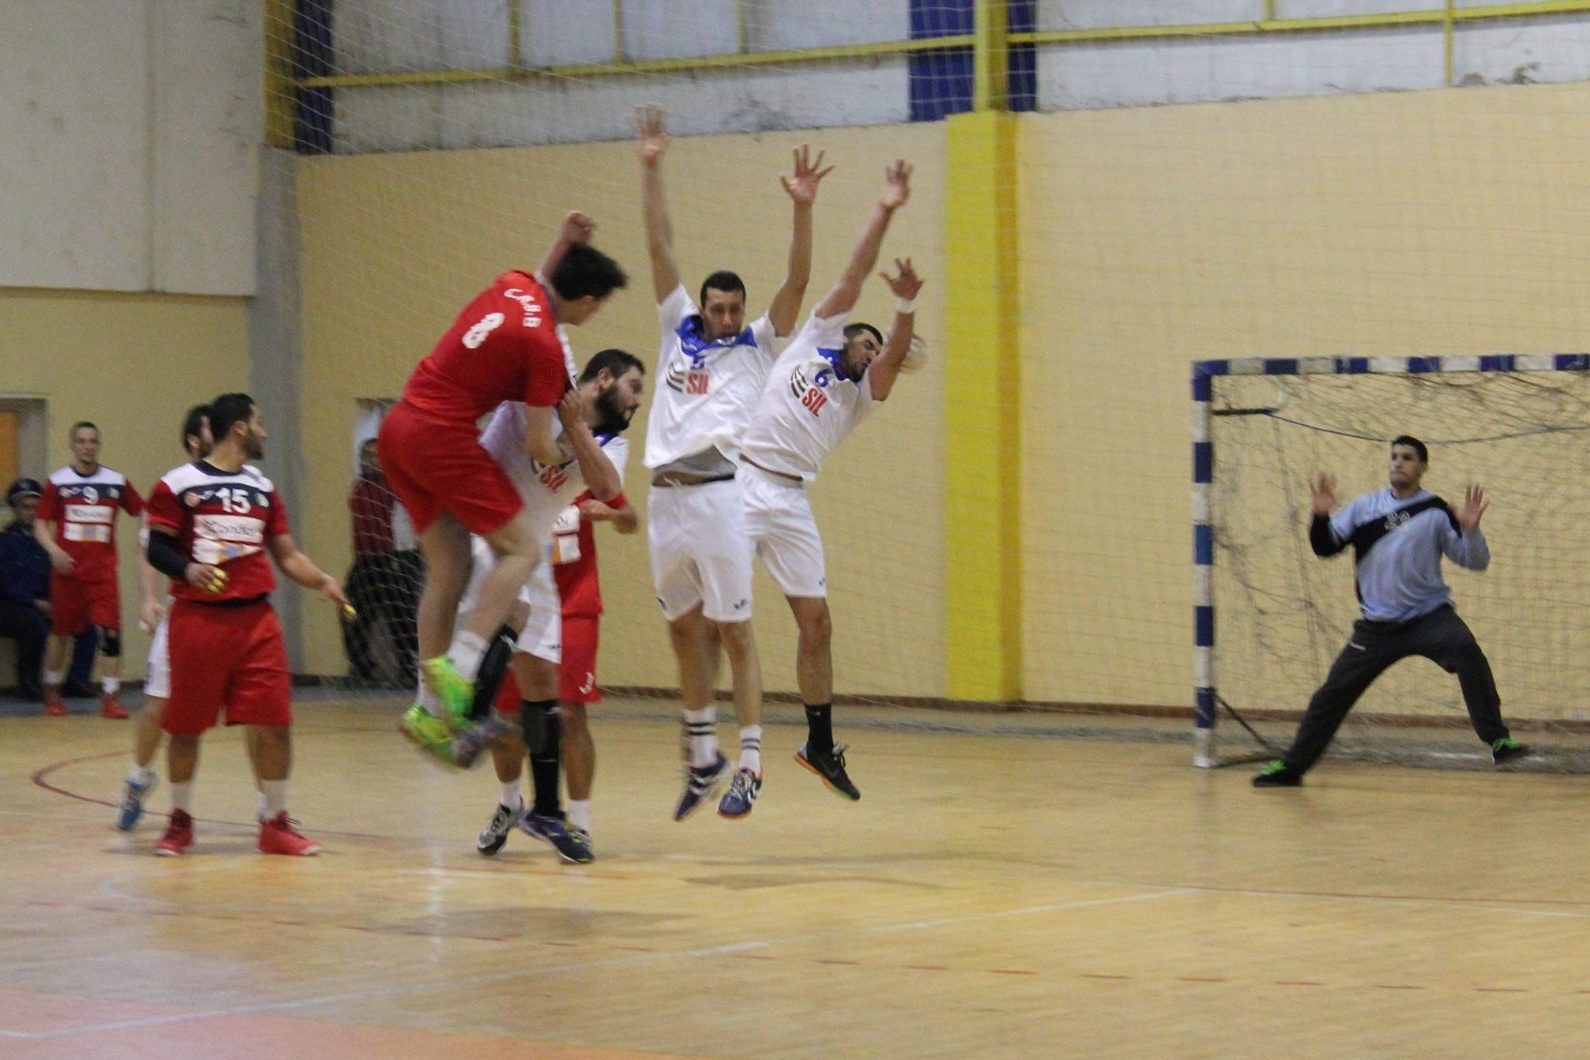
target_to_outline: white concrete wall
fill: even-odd
[[[888,123],[907,120],[909,104],[907,62],[891,58],[551,82],[541,79],[396,88],[341,89],[337,93],[336,149],[344,152],[493,146],[624,138],[631,106],[653,100],[670,108],[677,131],[692,134]],[[1438,26],[1275,35],[1246,35],[1043,47],[1038,60],[1039,108],[1050,110],[1433,88],[1444,85],[1444,42]],[[533,68],[731,54],[742,45],[735,0],[623,0],[621,34],[616,34],[613,5],[605,0],[517,0],[521,14],[520,64]],[[496,68],[509,63],[507,0],[339,0],[335,25],[339,72]],[[1456,37],[1454,83],[1459,85],[1590,79],[1590,17],[1460,24]],[[908,36],[909,0],[752,0],[745,6],[744,45],[751,52],[901,40]],[[1041,30],[1257,20],[1264,14],[1264,0],[1038,0]],[[1275,15],[1282,19],[1443,9],[1445,0],[1274,0]],[[1481,7],[1490,0],[1459,0],[1459,8]]]
[[[0,4],[0,227],[0,286],[245,295],[254,290],[254,213],[263,101],[262,14],[256,0],[30,0]]]

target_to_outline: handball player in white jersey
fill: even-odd
[[[764,316],[745,325],[745,285],[734,272],[714,271],[701,286],[699,306],[680,281],[661,178],[661,161],[668,141],[661,110],[642,108],[636,121],[643,178],[643,212],[661,328],[658,379],[649,417],[644,462],[651,475],[648,517],[648,540],[655,592],[667,621],[679,669],[688,765],[686,786],[673,815],[679,821],[690,815],[713,795],[732,768],[716,744],[714,699],[720,642],[729,658],[741,746],[738,767],[718,809],[725,818],[747,816],[761,788],[761,675],[751,620],[751,560],[745,532],[737,462],[739,441],[775,356],[774,341],[792,333],[809,278],[812,206],[824,175],[821,154],[812,162],[805,146],[794,152],[794,174],[782,182],[793,203],[793,231],[787,274]]]
[[[899,161],[888,168],[880,197],[859,236],[844,272],[773,366],[740,448],[746,529],[758,557],[787,598],[799,630],[796,671],[808,723],[808,738],[794,757],[845,799],[858,800],[861,794],[847,774],[843,745],[834,744],[831,717],[832,688],[831,633],[822,542],[806,492],[827,457],[892,389],[912,347],[915,297],[923,285],[909,260],[896,260],[897,276],[882,276],[897,298],[896,315],[887,340],[872,324],[848,322],[864,282],[876,263],[883,237],[894,212],[908,201],[911,166]]]

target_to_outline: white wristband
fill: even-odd
[[[915,307],[914,299],[897,298],[897,313],[907,315],[913,314]]]

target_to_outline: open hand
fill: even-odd
[[[809,146],[803,144],[792,152],[794,161],[794,176],[780,178],[786,192],[797,205],[811,206],[815,201],[820,181],[832,171],[834,166],[823,167],[825,152],[820,151],[815,161],[810,160]]]
[[[1472,484],[1466,488],[1464,502],[1454,514],[1461,528],[1471,530],[1477,528],[1484,513],[1489,508],[1489,502],[1486,500],[1483,487],[1478,484]]]
[[[665,113],[662,108],[654,104],[638,107],[632,123],[637,135],[638,143],[637,150],[643,165],[650,167],[658,163],[666,148],[669,136],[665,129]]]
[[[880,205],[890,210],[897,209],[908,201],[910,192],[909,183],[913,167],[903,160],[898,160],[885,169],[885,185],[879,199]]]
[[[1319,515],[1328,515],[1337,507],[1336,482],[1333,476],[1328,473],[1321,473],[1311,481],[1312,502],[1312,511]]]
[[[886,271],[879,274],[895,296],[908,301],[914,300],[925,282],[916,273],[910,258],[901,259],[895,258],[895,266],[899,274],[892,277]]]

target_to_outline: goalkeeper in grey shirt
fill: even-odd
[[[1350,547],[1354,550],[1356,584],[1363,614],[1322,685],[1312,697],[1293,742],[1283,759],[1271,762],[1253,781],[1255,787],[1297,786],[1325,750],[1348,712],[1379,674],[1404,657],[1424,656],[1458,677],[1473,729],[1490,748],[1495,764],[1527,753],[1511,736],[1500,715],[1500,702],[1490,665],[1467,625],[1455,612],[1439,566],[1443,554],[1462,567],[1481,572],[1490,564],[1489,550],[1479,523],[1488,505],[1481,486],[1468,486],[1462,506],[1455,508],[1419,486],[1428,465],[1427,447],[1420,440],[1403,434],[1390,443],[1389,487],[1354,499],[1332,517],[1337,502],[1334,478],[1323,473],[1313,484],[1310,544],[1317,555],[1328,558]]]

